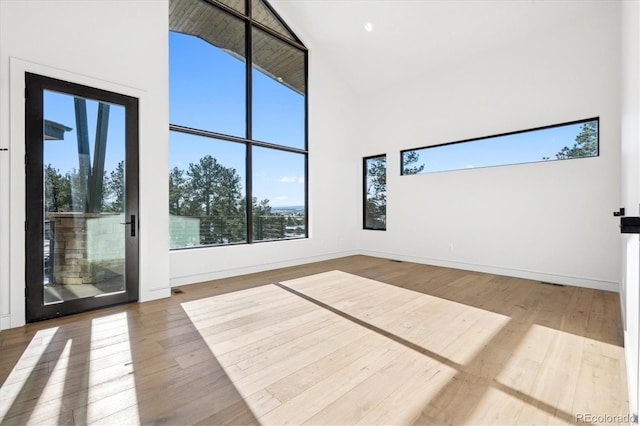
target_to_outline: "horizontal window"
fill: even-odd
[[[584,120],[498,135],[402,151],[401,156],[401,173],[404,175],[486,167],[547,161],[591,157],[599,156],[599,118]]]

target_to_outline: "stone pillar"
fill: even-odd
[[[49,212],[50,221],[54,224],[53,231],[53,283],[66,285],[93,284],[124,274],[124,237],[125,229],[118,223],[125,220],[123,214],[78,213],[74,212]]]

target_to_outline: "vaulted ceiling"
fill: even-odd
[[[356,92],[368,92],[412,76],[421,75],[433,68],[459,63],[462,58],[483,53],[525,40],[529,43],[537,38],[553,36],[569,24],[597,14],[607,8],[616,7],[615,0],[316,0],[270,0],[271,4],[310,48],[329,52],[336,68]],[[373,31],[365,31],[365,23],[371,23]]]

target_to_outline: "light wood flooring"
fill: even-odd
[[[0,333],[0,423],[5,424],[141,424],[174,425],[265,424],[363,425],[445,424],[511,425],[522,424],[579,424],[624,419],[628,414],[619,297],[613,293],[361,256],[355,256],[184,287],[169,299],[122,306],[43,322]]]

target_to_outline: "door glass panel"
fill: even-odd
[[[43,133],[44,225],[43,229],[44,271],[43,291],[45,305],[76,299],[125,292],[125,237],[131,228],[124,226],[125,185],[125,107],[45,90],[43,94],[43,110],[44,126]]]

